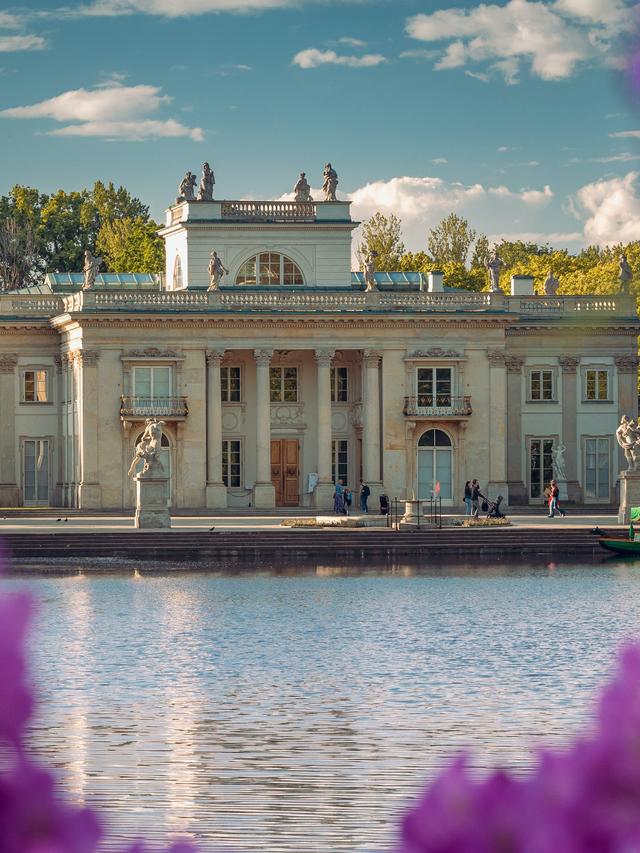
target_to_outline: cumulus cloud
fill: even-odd
[[[84,16],[109,17],[137,14],[146,14],[172,18],[192,16],[210,13],[229,12],[233,13],[250,12],[288,7],[299,5],[298,0],[94,0],[94,2],[82,5],[73,9],[73,13]]]
[[[348,37],[345,36],[338,39],[338,42],[355,48],[362,48],[366,46],[366,42],[358,38]]]
[[[458,68],[477,63],[486,65],[485,74],[499,73],[507,83],[513,85],[518,82],[521,65],[526,62],[534,75],[545,80],[558,80],[570,77],[578,65],[588,61],[615,62],[616,57],[611,49],[613,41],[627,25],[629,9],[625,0],[557,0],[553,2],[538,0],[510,0],[504,5],[482,3],[472,8],[443,9],[429,14],[417,14],[407,19],[406,30],[409,36],[422,42],[448,42],[441,50],[435,68],[439,70]]]
[[[72,122],[48,132],[52,135],[63,136],[93,136],[134,140],[164,137],[188,137],[195,141],[200,141],[205,137],[201,128],[190,128],[172,119],[163,120],[148,118],[171,101],[171,97],[161,94],[159,87],[145,85],[125,86],[115,81],[110,81],[90,90],[84,89],[71,90],[49,99],[30,105],[14,107],[0,111],[0,117],[12,119],[50,119],[62,123]]]
[[[0,52],[12,52],[38,50],[44,49],[46,45],[45,39],[36,35],[11,35],[9,36],[0,36]]]
[[[373,67],[378,65],[387,61],[385,57],[379,54],[365,54],[361,56],[345,55],[338,55],[334,50],[321,50],[314,48],[309,48],[299,52],[292,58],[292,64],[304,69],[310,69],[319,67],[328,64],[345,66],[353,68]]]
[[[631,131],[627,131],[611,133],[608,135],[612,138],[640,138],[640,130],[633,130]]]
[[[583,186],[576,194],[572,202],[573,211],[579,218],[584,220],[584,237],[587,244],[610,245],[635,241],[640,233],[640,196],[638,190],[638,180],[640,173],[633,170],[623,177],[597,181]]]

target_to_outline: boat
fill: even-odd
[[[636,555],[640,555],[640,540],[632,540],[625,538],[618,538],[600,537],[598,541],[601,546],[606,550],[629,556]]]

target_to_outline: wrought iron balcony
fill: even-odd
[[[404,398],[404,414],[409,417],[418,418],[440,418],[445,419],[469,417],[472,413],[471,396],[435,395],[419,395]]]
[[[135,421],[153,417],[168,420],[184,420],[188,414],[187,397],[180,397],[121,396],[120,414],[121,420]]]

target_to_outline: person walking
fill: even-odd
[[[368,513],[368,499],[370,495],[370,487],[361,481],[360,482],[360,508],[362,513]]]
[[[471,485],[471,516],[477,518],[479,513],[479,507],[480,487],[479,483],[477,479],[473,479]]]
[[[341,478],[335,485],[334,498],[334,512],[337,514],[344,514],[344,491],[343,486]]]
[[[564,519],[566,513],[559,507],[559,488],[556,480],[552,478],[549,489],[549,512],[548,517],[552,519],[557,511]]]
[[[466,509],[465,510],[465,515],[470,517],[472,510],[472,490],[470,481],[466,481],[464,489],[464,501]]]
[[[348,517],[352,504],[353,494],[349,487],[345,487],[344,495],[345,513]]]

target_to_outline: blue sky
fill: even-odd
[[[339,191],[354,200],[354,214],[361,219],[380,209],[402,217],[407,248],[421,248],[426,230],[453,209],[493,238],[526,236],[568,247],[640,239],[640,113],[621,85],[621,58],[635,12],[628,0],[501,0],[483,5],[472,0],[369,0],[321,2],[258,0],[69,0],[66,5],[43,1],[0,10],[0,193],[21,182],[48,191],[86,187],[98,178],[123,184],[149,204],[156,219],[174,196],[182,174],[208,160],[216,172],[216,198],[278,198],[291,189],[300,169],[319,187],[323,163],[330,159],[340,176]]]

